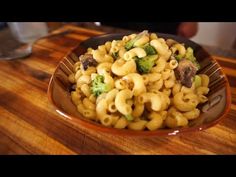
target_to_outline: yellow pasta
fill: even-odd
[[[208,99],[206,96],[202,95],[198,95],[198,99],[200,103],[204,103],[209,100]]]
[[[136,96],[134,104],[134,108],[132,112],[132,116],[135,118],[137,118],[141,116],[144,110],[144,104],[139,103],[137,100],[138,96],[137,98]]]
[[[69,75],[68,79],[71,83],[75,83],[76,82],[75,79],[75,74],[73,73]]]
[[[111,47],[111,43],[112,42],[108,41],[105,43],[105,47],[107,52],[110,51]]]
[[[96,107],[94,103],[89,100],[88,98],[84,98],[83,100],[83,104],[85,108],[92,110],[95,110]]]
[[[82,92],[86,97],[90,97],[91,93],[90,88],[88,85],[89,84],[83,84],[81,86],[81,90]]]
[[[114,59],[112,58],[113,57],[107,54],[104,53],[106,52],[102,53],[104,52],[97,50],[95,50],[91,53],[93,54],[93,58],[99,63],[106,62],[113,62]]]
[[[137,48],[134,48],[129,51],[125,53],[124,54],[124,59],[128,61],[129,60],[130,60],[136,56],[140,58],[147,56],[146,55],[146,53],[144,49],[136,47]]]
[[[158,39],[158,37],[156,33],[151,33],[150,35],[150,39],[153,40],[154,39]]]
[[[176,93],[180,92],[181,88],[181,84],[177,83],[176,82],[172,89],[172,91],[173,97]]]
[[[128,124],[128,121],[126,119],[122,117],[123,118],[118,119],[118,120],[114,126],[114,128],[120,129],[124,129]]]
[[[207,87],[199,87],[196,89],[196,93],[199,95],[205,95],[209,92],[209,88]]]
[[[126,61],[122,59],[119,59],[117,60],[113,63],[111,68],[112,72],[118,76],[124,76],[128,74],[129,73],[135,73],[136,71],[136,64],[134,60],[132,60]]]
[[[154,39],[150,41],[150,45],[152,45],[156,50],[161,57],[163,57],[166,61],[170,58],[171,54],[171,52],[168,48],[167,44],[164,43],[156,39]]]
[[[151,92],[154,90],[158,91],[159,90],[163,87],[163,82],[164,84],[163,79],[161,79],[157,81],[152,83],[148,84],[147,89],[150,93]]]
[[[208,87],[209,83],[209,77],[207,75],[203,74],[199,74],[200,78],[201,76],[201,81],[202,85],[200,86],[207,87]]]
[[[184,86],[182,86],[180,90],[181,92],[185,94],[189,93],[193,93],[193,89],[192,88],[188,88]]]
[[[145,82],[147,82],[145,85],[149,82],[155,82],[161,79],[161,74],[159,73],[149,73],[151,74],[146,74],[142,75],[143,79],[145,79]]]
[[[92,103],[96,103],[96,98],[92,93],[89,97],[89,99]]]
[[[183,116],[183,114],[177,111],[173,111],[166,119],[165,122],[166,126],[170,128],[174,128],[178,127],[187,126],[188,124],[188,120],[187,118]]]
[[[171,89],[170,89],[166,87],[167,88],[162,89],[162,93],[168,96],[169,97],[171,93]]]
[[[139,47],[147,43],[148,41],[149,43],[149,37],[146,35],[144,35],[134,43],[134,46]]]
[[[113,102],[116,96],[119,91],[117,89],[113,89],[111,90],[107,93],[105,98],[108,103],[112,102],[112,100]]]
[[[174,59],[172,59],[172,61],[171,59],[167,65],[167,68],[169,69],[173,69],[172,70],[176,68],[177,68],[178,64],[178,62]]]
[[[83,75],[79,77],[77,81],[77,87],[79,87],[83,84],[90,84],[91,80],[91,77],[87,75]]]
[[[169,69],[164,69],[166,70],[162,71],[162,79],[165,80],[166,80],[170,77],[171,77],[172,74],[173,76],[173,70]]]
[[[79,61],[75,63],[73,67],[75,73],[76,72],[80,69],[81,62]]]
[[[73,91],[71,93],[72,100],[75,105],[77,105],[81,102],[80,97],[81,97],[77,92]]]
[[[113,121],[112,117],[110,115],[106,115],[100,118],[100,120],[102,125],[107,126],[111,126]]]
[[[81,70],[77,70],[75,74],[75,79],[76,83],[78,79],[82,74],[82,71]]]
[[[122,41],[127,42],[131,39],[130,38],[129,36],[124,36],[122,39]]]
[[[111,113],[117,112],[117,109],[115,105],[115,104],[114,100],[113,102],[108,103],[108,111]]]
[[[153,119],[146,124],[146,126],[149,130],[154,131],[152,130],[156,130],[160,128],[161,128],[161,127],[163,123],[163,119],[160,117],[154,117]]]
[[[107,74],[111,73],[111,69],[112,63],[108,62],[102,62],[104,63],[100,63],[97,67],[96,70],[97,68],[97,72],[98,74],[102,74],[109,73]]]
[[[151,72],[157,72],[155,73],[161,72],[165,69],[166,65],[166,61],[163,57],[159,57],[159,58],[156,62],[156,66],[151,69]]]
[[[169,79],[164,81],[164,84],[165,88],[169,89],[173,87],[175,84],[175,80],[171,78],[169,78]]]
[[[165,120],[167,116],[167,111],[161,111],[160,114],[162,119]]]
[[[162,118],[159,112],[154,111],[150,111],[152,112],[148,115],[148,119],[152,120],[152,119],[156,118],[160,119],[159,118],[163,119]]]
[[[178,54],[183,55],[185,55],[186,51],[185,47],[181,44],[177,43],[178,44],[175,44],[170,48],[172,52],[172,53],[176,53],[177,50],[178,52]]]
[[[191,111],[190,111],[183,113],[183,116],[187,118],[188,120],[197,119],[195,118],[199,117],[200,113],[200,110],[196,108],[194,109]]]
[[[128,128],[134,130],[144,130],[145,128],[146,123],[147,125],[147,121],[143,120],[139,120],[141,121],[133,122],[132,122],[128,124]]]
[[[110,89],[114,88],[114,81],[111,75],[107,73],[105,73],[104,76],[104,83],[108,85],[109,85]]]
[[[191,80],[191,86],[182,81],[180,77],[188,77],[188,70],[181,75],[177,72],[181,67],[181,61],[188,60],[190,55],[190,63],[195,57],[191,49],[180,43],[172,39],[166,39],[161,37],[154,33],[148,33],[148,30],[141,33],[127,35],[118,40],[107,41],[95,48],[88,48],[86,53],[89,57],[87,62],[84,54],[78,57],[76,56],[78,61],[73,66],[73,73],[68,76],[68,82],[76,89],[71,92],[71,99],[77,110],[83,117],[100,124],[104,126],[120,129],[128,129],[136,131],[153,131],[166,128],[170,128],[185,127],[191,125],[190,122],[196,119],[200,116],[201,112],[199,105],[208,101],[207,95],[209,92],[209,86],[210,78],[205,74],[197,74],[200,80],[198,84],[195,75],[190,78],[183,78]],[[194,66],[197,63],[191,62]]]
[[[176,108],[181,111],[190,111],[194,109],[197,105],[198,103],[198,99],[196,94],[195,96],[190,93],[191,94],[184,95],[184,93],[182,92],[180,92],[178,93],[174,96],[173,102]]]
[[[143,79],[141,75],[136,73],[131,73],[133,74],[129,74],[124,77],[123,78],[123,79],[128,81],[133,82],[134,86],[133,85],[133,89],[132,91],[134,96],[137,96],[144,92],[146,92],[146,87],[145,87]]]
[[[158,94],[156,94],[151,92],[147,92],[142,94],[137,98],[139,103],[142,104],[147,103],[145,102],[150,102],[151,104],[151,106],[152,110],[157,111],[159,111],[161,108],[161,103],[162,105],[161,98]]]
[[[84,109],[82,113],[83,116],[92,120],[96,120],[96,112],[94,110],[88,109]]]
[[[128,85],[126,81],[122,79],[117,79],[115,82],[115,86],[116,88],[121,90],[124,89],[128,88]]]
[[[96,73],[96,68],[94,67],[90,67],[85,71],[86,70],[81,70],[82,74],[85,75],[89,75],[89,77],[92,73]]]
[[[126,49],[123,47],[122,46],[119,50],[118,55],[120,58],[124,58],[124,54],[126,53]]]
[[[111,125],[114,126],[115,126],[118,121],[120,118],[120,116],[118,115],[113,114],[112,116],[111,114],[112,121]]]
[[[123,114],[123,115],[127,115],[132,113],[132,109],[130,105],[126,103],[126,100],[131,99],[133,95],[132,91],[128,89],[125,89],[123,90],[118,93],[117,94],[115,100],[115,105],[119,112]]]

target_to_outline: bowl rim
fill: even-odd
[[[217,64],[220,68],[221,73],[224,77],[226,81],[225,83],[226,89],[225,88],[226,94],[226,103],[224,111],[222,112],[218,118],[208,123],[199,125],[195,127],[184,127],[169,129],[160,129],[153,131],[138,131],[126,129],[118,129],[111,127],[107,127],[92,121],[79,117],[71,115],[63,111],[57,106],[53,100],[52,96],[52,92],[53,80],[56,72],[59,68],[61,63],[64,59],[67,56],[73,51],[80,45],[88,40],[93,39],[100,37],[119,34],[125,34],[123,33],[107,33],[109,34],[104,34],[89,38],[86,40],[81,42],[72,50],[66,53],[62,58],[56,67],[51,77],[48,85],[47,94],[49,100],[58,114],[65,119],[61,119],[76,126],[80,126],[97,131],[97,130],[104,133],[109,133],[113,135],[144,137],[165,136],[169,136],[180,135],[187,132],[195,132],[205,130],[219,123],[222,119],[226,117],[227,113],[230,111],[231,103],[231,93],[230,86],[228,80],[228,79],[222,68],[216,60],[200,45],[188,39],[187,40],[192,42],[196,44],[201,47],[201,50],[204,50],[209,56],[208,58],[213,61],[217,63]],[[170,36],[175,36],[175,35],[160,33],[156,33],[158,34],[162,34]]]

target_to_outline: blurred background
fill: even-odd
[[[200,22],[198,23],[199,27],[198,31],[196,35],[190,39],[201,44],[203,44],[211,46],[216,46],[225,49],[229,49],[233,48],[236,49],[236,22],[229,23],[221,22]]]
[[[94,22],[69,22],[71,23],[63,22],[43,22],[47,27],[47,32],[50,32],[62,26],[67,24],[71,24],[82,27],[92,29],[103,31],[108,33],[125,32],[129,31],[132,32],[140,31],[144,29],[148,29],[149,31],[153,31],[165,33],[170,33],[186,37],[202,45],[211,52],[212,50],[215,54],[220,55],[223,53],[227,53],[234,58],[236,55],[236,22],[197,22],[169,23],[126,23],[128,22],[120,23]],[[16,38],[16,33],[17,33],[21,30],[21,33],[31,33],[29,28],[25,28],[16,31],[16,28],[11,26],[11,23],[4,22],[0,22],[0,50],[7,47],[11,45],[15,45],[15,42],[8,37],[15,33],[12,37]],[[41,25],[42,33],[39,33],[39,30],[33,29],[33,31],[37,32],[38,37],[45,35],[45,27]],[[30,32],[26,32],[27,29]],[[9,25],[11,28],[9,30]],[[40,26],[36,28],[39,29]],[[18,34],[18,36],[22,34]]]

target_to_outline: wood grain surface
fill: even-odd
[[[215,126],[206,130],[199,132],[170,137],[141,138],[116,136],[102,133],[82,127],[76,127],[63,119],[54,109],[47,99],[47,89],[49,80],[57,65],[64,55],[74,48],[82,41],[90,37],[102,34],[101,32],[86,29],[67,25],[53,32],[61,32],[67,30],[72,30],[61,36],[54,36],[40,40],[33,46],[33,54],[28,58],[9,61],[0,61],[0,154],[236,154],[236,59],[213,56],[223,68],[229,80],[231,88],[232,100],[231,110],[225,119]]]

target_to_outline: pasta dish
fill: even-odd
[[[200,68],[192,48],[187,46],[172,39],[167,39],[159,38],[156,33],[148,33],[148,31],[144,31],[138,34],[132,34],[125,36],[119,40],[108,41],[102,45],[99,45],[96,49],[88,48],[86,53],[79,56],[79,60],[74,65],[74,73],[70,75],[68,79],[72,83],[71,98],[73,103],[77,108],[77,110],[83,117],[101,124],[104,126],[122,129],[142,130],[151,131],[159,129],[182,127],[187,127],[191,121],[199,117],[200,111],[197,106],[202,103],[208,100],[206,96],[209,91],[209,76],[197,73]]]

